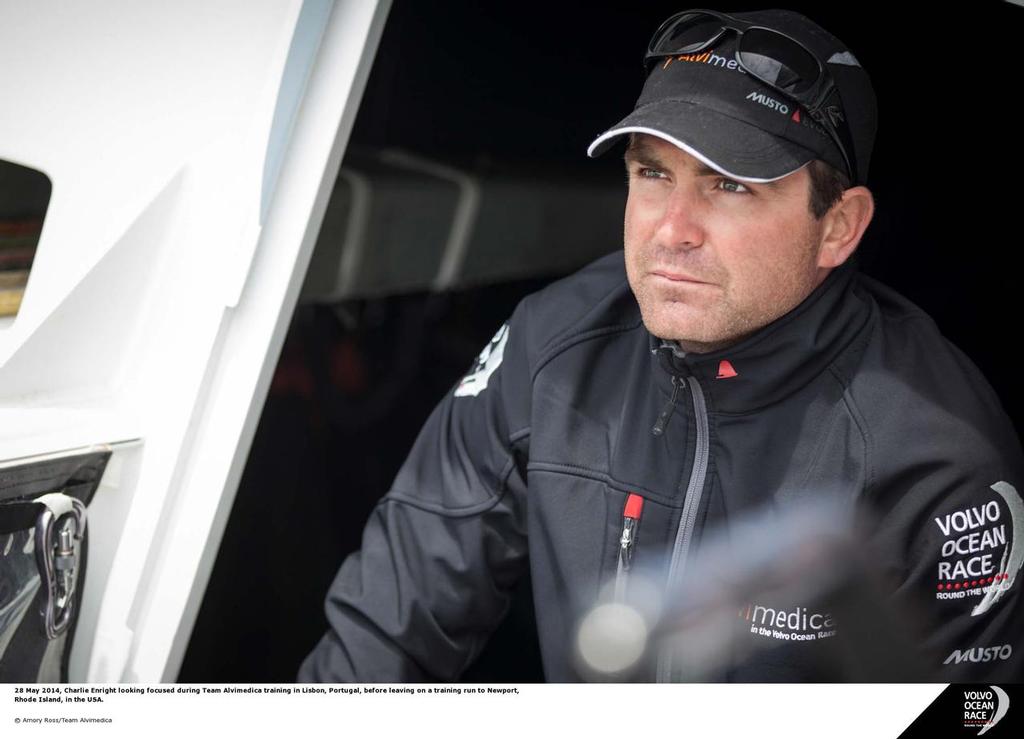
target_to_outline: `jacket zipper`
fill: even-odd
[[[681,382],[680,378],[675,375],[671,375],[671,380],[673,388],[671,397],[659,415],[652,429],[653,436],[659,436],[663,434],[668,422],[670,419],[674,410]]]
[[[631,567],[633,554],[635,548],[637,532],[644,501],[643,497],[631,492],[627,497],[624,508],[622,532],[619,541],[618,561],[615,581],[614,594],[615,601],[620,602],[625,600],[628,573]]]
[[[705,398],[699,382],[692,376],[685,378],[690,390],[693,400],[696,434],[694,459],[673,547],[667,583],[669,589],[674,588],[685,567],[695,526],[698,511],[706,478],[710,450],[709,437],[709,424]],[[672,652],[664,650],[658,655],[657,682],[670,682],[672,675]]]

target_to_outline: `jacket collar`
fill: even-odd
[[[872,303],[858,287],[856,266],[849,262],[835,270],[796,308],[733,346],[708,354],[683,353],[675,344],[650,335],[650,347],[658,370],[659,384],[670,385],[671,374],[695,377],[711,400],[710,406],[719,412],[743,413],[776,403],[804,387],[828,369],[845,349],[860,336],[873,316]]]

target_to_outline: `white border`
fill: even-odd
[[[785,174],[772,178],[757,178],[743,177],[730,172],[725,168],[716,163],[689,145],[663,132],[650,128],[638,126],[629,126],[610,130],[601,135],[590,144],[587,151],[588,156],[594,159],[596,155],[592,152],[602,143],[610,139],[626,133],[642,133],[654,136],[670,143],[690,154],[705,164],[720,172],[726,176],[740,181],[754,183],[764,183],[773,182],[784,178],[807,166],[808,162]]]

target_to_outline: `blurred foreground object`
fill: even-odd
[[[870,552],[865,550],[864,522],[856,520],[848,509],[828,502],[765,512],[711,532],[678,588],[665,592],[657,567],[633,573],[627,595],[616,598],[613,587],[606,587],[602,599],[580,622],[575,646],[580,673],[589,680],[636,680],[653,671],[662,679],[687,682],[743,681],[742,666],[755,654],[778,650],[802,650],[800,657],[819,681],[864,682],[874,681],[895,682],[926,680],[927,675],[915,645],[915,623],[909,615],[895,611],[871,573],[875,570]],[[787,680],[784,670],[776,679]]]

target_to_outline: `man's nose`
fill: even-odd
[[[675,186],[665,202],[665,207],[656,231],[657,241],[665,247],[687,250],[701,246],[705,238],[706,204],[703,200],[696,185],[688,182],[678,182]]]

